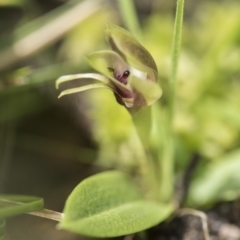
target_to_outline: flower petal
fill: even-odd
[[[108,23],[105,32],[106,38],[109,43],[114,51],[118,52],[123,58],[125,58],[129,65],[143,72],[147,72],[148,74],[148,79],[152,80],[153,81],[157,81],[158,76],[157,71],[157,67],[155,62],[151,55],[137,40],[133,35],[126,30],[120,27],[113,24]]]
[[[128,65],[122,58],[119,54],[113,51],[109,50],[103,50],[101,51],[95,52],[87,55],[86,57],[88,61],[92,68],[106,76],[113,81],[118,85],[123,85],[114,76],[119,74],[119,75],[123,74],[126,70],[130,70]],[[128,89],[127,86],[126,89]]]
[[[91,84],[84,86],[73,88],[62,91],[58,97],[59,98],[60,98],[65,95],[69,95],[71,94],[80,92],[92,89],[99,88],[105,88],[110,90],[113,91],[113,89],[107,85],[106,84],[102,84],[94,83],[96,84]]]
[[[87,59],[90,65],[97,71],[103,74],[109,78],[119,94],[122,98],[132,98],[132,90],[130,85],[128,84],[124,84],[114,78],[114,74],[113,71],[117,74],[123,74],[124,72],[125,71],[129,69],[128,65],[125,62],[120,56],[119,54],[110,50],[104,50],[102,51],[94,52],[94,53],[87,55]]]
[[[134,77],[136,76],[131,76],[130,80],[129,80],[133,90],[134,94],[134,106],[147,106],[152,104],[161,97],[162,93],[162,89],[160,87],[156,82],[151,81],[147,81]]]
[[[78,74],[66,75],[59,77],[56,81],[55,85],[56,89],[58,89],[60,84],[64,82],[66,82],[79,79],[83,79],[90,78],[101,81],[106,84],[110,83],[109,82],[109,79],[106,77],[100,74],[94,73],[85,73],[81,74]]]

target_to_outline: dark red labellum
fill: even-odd
[[[127,84],[127,79],[130,74],[131,73],[127,70],[122,74],[121,74],[114,72],[114,77],[122,83],[125,84]]]

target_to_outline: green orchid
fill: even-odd
[[[118,26],[108,23],[105,31],[106,39],[113,50],[105,50],[96,52],[89,54],[86,58],[90,66],[100,73],[87,73],[62,76],[56,82],[56,86],[57,90],[61,83],[77,79],[84,79],[88,78],[100,81],[102,83],[95,83],[62,91],[59,97],[70,94],[96,88],[105,88],[113,91],[119,103],[129,108],[134,107],[147,106],[153,104],[162,95],[162,91],[157,82],[158,76],[156,64],[149,52],[126,30]]]

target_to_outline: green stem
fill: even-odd
[[[43,209],[43,200],[40,198],[35,197],[31,196],[15,195],[0,195],[0,240],[4,240],[5,228],[5,218],[18,215],[20,214],[29,212]]]
[[[43,199],[36,197],[32,196],[14,195],[0,195],[0,219],[3,219],[9,217],[14,216],[25,213],[40,210],[44,209],[43,208]]]
[[[169,201],[172,197],[174,189],[174,143],[173,122],[174,116],[175,96],[176,80],[178,65],[179,55],[181,47],[181,38],[182,26],[184,10],[184,0],[178,0],[177,3],[174,31],[172,47],[171,62],[171,74],[169,80],[169,106],[168,125],[167,123],[165,142],[163,150],[163,157],[161,160],[161,189],[160,189],[163,202],[164,201]]]
[[[133,123],[135,127],[137,133],[142,145],[144,154],[142,159],[139,159],[139,163],[140,171],[143,176],[143,181],[145,185],[143,187],[148,190],[146,190],[147,197],[154,200],[158,200],[159,198],[158,194],[159,192],[158,180],[157,171],[156,171],[158,162],[156,162],[151,150],[152,150],[151,142],[152,118],[152,106],[147,106],[149,107],[144,107],[137,112],[135,112],[132,116]]]
[[[133,1],[134,0],[118,0],[118,3],[122,17],[123,20],[125,25],[132,34],[139,40],[141,40],[142,37],[141,30],[139,22],[135,8]]]
[[[57,221],[61,221],[63,217],[63,214],[61,213],[46,209],[43,209],[44,204],[42,198],[34,197],[34,196],[12,195],[0,195],[0,240],[4,240],[5,230],[5,218],[14,216],[25,213]]]
[[[150,134],[152,126],[152,121],[151,106],[147,107],[144,107],[136,113],[132,113],[132,119],[138,135],[141,142],[144,150],[144,154],[143,159],[140,159],[139,163],[141,171],[144,177],[143,181],[147,186],[148,191],[147,195],[151,198],[156,199],[156,194],[158,193],[158,189],[156,177],[154,173],[155,165],[155,161],[151,158],[150,149]],[[138,18],[134,4],[133,0],[118,0],[118,3],[121,13],[125,25],[129,30],[140,42],[142,38],[142,34]]]

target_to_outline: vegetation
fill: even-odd
[[[73,190],[66,201],[63,214],[44,209],[43,199],[30,196],[0,195],[0,239],[4,238],[5,218],[28,212],[40,216],[60,221],[59,227],[76,233],[94,237],[112,237],[134,234],[159,224],[182,207],[190,207],[196,209],[206,209],[221,201],[230,201],[239,197],[240,187],[240,179],[238,171],[240,164],[239,135],[240,131],[240,67],[240,17],[239,1],[229,1],[218,3],[211,1],[196,3],[197,9],[186,2],[184,23],[182,27],[184,0],[158,6],[158,1],[151,1],[151,13],[140,18],[132,1],[126,0],[118,0],[117,4],[103,7],[104,1],[70,1],[60,5],[42,16],[39,7],[28,2],[5,0],[0,6],[3,12],[8,11],[17,17],[6,36],[2,36],[0,56],[1,67],[0,86],[1,111],[0,122],[7,138],[2,140],[0,176],[5,174],[7,161],[6,152],[9,146],[5,140],[11,138],[14,133],[13,123],[23,120],[48,108],[49,104],[40,94],[36,94],[36,88],[49,85],[56,100],[58,91],[54,89],[55,80],[61,91],[59,102],[70,101],[74,95],[81,95],[79,105],[84,104],[82,110],[89,124],[92,140],[98,144],[97,154],[91,164],[103,167],[105,171],[85,179]],[[78,154],[84,154],[82,160],[90,158],[91,153],[83,149],[70,148]],[[107,44],[104,38],[105,23],[108,23],[106,32]],[[49,145],[54,155],[58,151]],[[181,188],[182,193],[176,192],[176,186]],[[102,81],[97,84],[89,78]],[[43,150],[49,144],[43,141]],[[122,25],[128,32],[115,25]],[[171,14],[176,6],[176,15]],[[127,70],[129,74],[121,75]],[[156,75],[155,62],[158,70]],[[87,63],[96,71],[90,69]],[[30,140],[26,145],[31,146]]]

